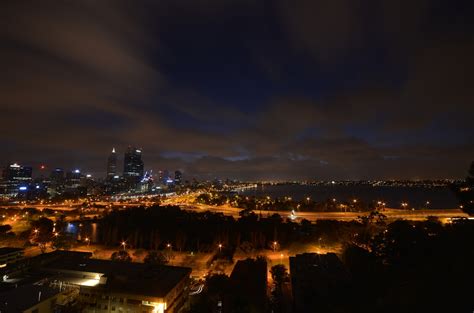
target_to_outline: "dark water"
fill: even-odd
[[[387,207],[396,208],[401,207],[401,202],[407,202],[410,208],[457,208],[459,204],[455,196],[448,187],[435,187],[431,188],[423,187],[398,187],[359,185],[353,186],[341,186],[343,185],[329,186],[293,185],[266,185],[253,189],[247,189],[240,194],[251,196],[269,196],[273,198],[289,196],[296,200],[303,200],[310,196],[313,201],[319,202],[334,198],[338,201],[350,201],[354,199],[360,200],[366,203],[381,201],[385,202]],[[429,205],[425,204],[429,201]]]
[[[79,240],[83,240],[86,238],[88,238],[92,244],[93,243],[98,242],[98,223],[94,222],[84,222],[82,223],[78,222],[75,222],[71,223],[67,223],[66,227],[65,232],[71,234],[75,239]]]

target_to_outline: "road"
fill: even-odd
[[[459,209],[441,209],[419,210],[414,210],[392,209],[387,208],[380,211],[386,216],[388,220],[404,219],[411,220],[423,220],[430,216],[436,217],[445,222],[453,218],[463,217],[467,218],[469,216]],[[367,215],[367,212],[296,212],[292,216],[290,212],[280,211],[262,211],[256,210],[255,213],[267,216],[278,214],[284,218],[290,218],[296,221],[300,221],[304,219],[311,221],[322,220],[333,220],[348,221],[356,219],[360,216]],[[176,205],[186,210],[201,212],[209,211],[217,213],[220,213],[238,218],[241,209],[226,205],[217,206],[194,203],[195,194],[189,194],[166,198],[162,203],[164,205]],[[12,205],[7,207],[21,209],[27,207],[35,207],[41,210],[48,208],[59,211],[70,211],[81,207],[80,203],[75,203],[40,205]],[[109,205],[125,209],[131,209],[143,205],[153,205],[153,203],[143,202],[101,202],[97,204],[105,206]]]
[[[387,209],[380,211],[386,216],[388,220],[406,219],[407,220],[425,220],[427,217],[432,216],[436,217],[445,222],[451,218],[464,217],[468,218],[467,214],[458,209],[418,210]],[[269,216],[274,214],[278,214],[284,218],[288,217],[296,221],[301,221],[302,219],[306,219],[310,221],[323,220],[331,220],[348,221],[356,219],[360,216],[367,215],[367,212],[296,212],[293,217],[290,212],[278,211],[256,211],[254,212],[263,216]],[[201,212],[208,211],[225,214],[238,218],[241,209],[228,206],[215,206],[200,204],[195,204],[177,203],[169,199],[166,204],[171,204],[178,205],[184,209],[188,210]]]

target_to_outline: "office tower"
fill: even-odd
[[[175,171],[174,183],[177,185],[181,185],[182,181],[182,172],[178,170]]]
[[[81,186],[81,174],[80,170],[76,169],[75,170],[67,172],[66,177],[66,186],[71,189],[75,189]]]
[[[64,184],[64,170],[61,168],[55,168],[54,171],[51,172],[50,177],[51,183],[56,186],[59,186]]]
[[[124,155],[124,171],[123,176],[129,183],[136,184],[141,180],[144,174],[144,164],[142,160],[142,151],[136,148],[128,147],[128,148]]]
[[[169,171],[165,169],[163,172],[163,178],[162,182],[163,184],[167,184],[170,179]]]
[[[16,163],[14,163],[5,168],[3,174],[3,179],[7,181],[15,181],[20,182],[31,181],[32,177],[32,167],[24,166],[22,166]]]
[[[113,148],[111,153],[108,158],[107,163],[107,174],[106,179],[109,181],[113,179],[117,174],[117,157],[116,153],[115,148]]]
[[[158,174],[158,179],[159,183],[162,183],[164,180],[164,174],[162,170],[160,170]]]
[[[28,189],[28,187],[32,180],[32,167],[24,166],[14,163],[4,168],[3,173],[3,181],[0,187],[0,192],[1,194],[13,197],[18,195],[19,192],[26,192]]]

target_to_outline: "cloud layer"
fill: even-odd
[[[6,26],[0,29],[0,126],[1,162],[17,161],[34,165],[45,163],[51,166],[78,167],[102,175],[108,151],[114,146],[123,151],[128,144],[143,147],[146,167],[150,169],[182,169],[189,177],[259,179],[333,179],[462,177],[474,155],[474,73],[474,6],[471,1],[459,1],[455,4],[443,1],[368,1],[361,4],[350,0],[294,1],[209,0],[197,1],[46,1],[5,2],[0,8],[0,17]]]

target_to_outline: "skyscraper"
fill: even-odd
[[[27,191],[28,187],[32,180],[32,167],[24,166],[15,163],[6,167],[3,172],[3,181],[4,181],[1,193],[10,195],[15,197],[19,190],[20,191]]]
[[[143,152],[139,149],[132,147],[128,147],[128,148],[124,155],[124,171],[123,175],[126,180],[133,184],[137,184],[140,181],[144,174],[144,164],[141,157]]]
[[[107,180],[112,180],[117,174],[117,156],[115,150],[115,148],[113,148],[111,153],[108,158],[107,163]]]
[[[182,172],[178,170],[176,170],[175,173],[174,183],[177,185],[181,185],[182,183]]]
[[[5,180],[26,181],[30,181],[32,177],[32,167],[24,166],[22,166],[16,163],[10,165],[4,169],[3,177]]]
[[[75,170],[68,171],[66,174],[66,187],[70,188],[71,189],[75,189],[79,187],[81,182],[81,177],[82,177],[81,173],[79,169],[75,169]]]
[[[54,171],[52,171],[50,175],[51,183],[56,186],[59,186],[63,184],[64,182],[64,170],[61,168],[55,168]]]

